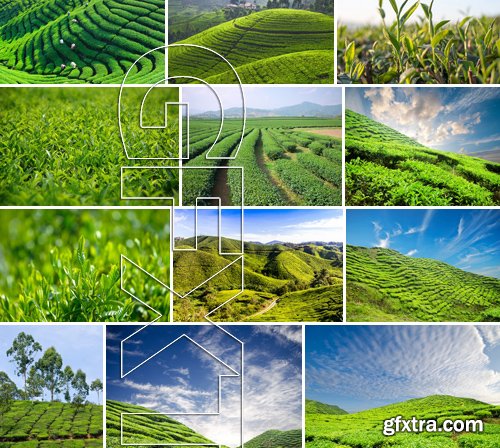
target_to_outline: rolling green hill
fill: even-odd
[[[500,280],[464,271],[437,260],[421,258],[409,257],[390,249],[358,247],[347,245],[347,321],[434,321],[438,322],[455,321],[465,322],[470,321],[500,321]]]
[[[334,20],[328,15],[307,11],[283,9],[272,9],[257,12],[210,28],[177,43],[208,47],[225,57],[235,68],[243,83],[333,83],[333,58]],[[229,66],[216,56],[194,47],[175,47],[169,49],[169,76],[186,75],[197,77],[212,83],[233,83],[237,81]]]
[[[245,291],[233,301],[222,307],[215,317],[221,320],[244,320],[259,321],[263,320],[284,321],[333,321],[342,319],[342,249],[331,245],[322,246],[317,243],[293,244],[260,244],[244,242],[245,262]],[[185,293],[215,274],[237,258],[236,256],[219,255],[217,237],[203,236],[198,238],[198,252],[174,252],[174,279],[173,286],[176,292]],[[215,278],[185,299],[179,299],[174,302],[175,319],[185,321],[202,320],[206,313],[228,300],[238,292],[233,289],[241,284],[241,268],[235,266],[222,272]],[[225,252],[239,250],[240,242],[234,240],[222,238],[222,247]],[[194,237],[176,241],[176,249],[194,247]]]
[[[306,399],[305,410],[305,414],[320,414],[337,415],[341,415],[348,414],[346,411],[335,405],[327,404],[314,400]]]
[[[41,0],[37,1],[17,0],[0,0],[0,83],[55,83],[74,82],[120,84],[126,71],[142,54],[165,44],[165,2],[161,0]],[[128,81],[136,83],[154,83],[164,78],[164,50],[158,50],[142,60],[134,69]]]
[[[78,408],[71,404],[56,402],[45,402],[15,401],[7,411],[0,419],[0,447],[5,448],[9,447],[44,448],[62,447],[67,448],[102,447],[103,422],[102,417],[102,406],[90,404]]]
[[[245,448],[302,448],[302,432],[299,428],[295,430],[282,431],[276,430],[269,430],[244,443]]]
[[[443,395],[437,395],[418,399],[413,399],[403,402],[346,415],[311,414],[306,412],[306,447],[311,448],[341,447],[346,448],[383,448],[390,447],[411,448],[415,447],[424,448],[499,448],[498,439],[500,432],[500,407],[487,404],[476,400]],[[459,434],[455,433],[401,433],[391,437],[384,436],[382,432],[384,420],[395,417],[399,415],[406,419],[410,419],[414,416],[418,419],[436,419],[440,424],[445,419],[480,419],[484,421],[484,432],[480,434],[470,433]]]
[[[500,164],[467,155],[430,149],[391,128],[347,109],[345,118],[346,148],[346,205],[399,205],[403,206],[478,205],[483,206],[500,204]]]

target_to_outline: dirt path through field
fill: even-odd
[[[297,128],[293,130],[307,132],[314,134],[340,138],[342,137],[342,129],[340,128],[321,128],[317,129],[307,128]]]
[[[230,192],[228,184],[228,169],[216,169],[216,174],[214,183],[214,187],[212,192],[212,196],[221,198],[221,206],[228,206],[232,205],[230,196]],[[228,161],[226,158],[218,167],[228,167]],[[218,201],[212,199],[210,205],[214,206],[218,206]]]
[[[250,317],[249,319],[259,316],[267,312],[276,306],[278,299],[277,299],[267,306],[262,310],[259,311],[251,316]]]

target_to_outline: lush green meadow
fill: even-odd
[[[260,11],[216,25],[176,43],[204,46],[211,49],[223,56],[233,65],[244,84],[263,83],[269,84],[276,83],[333,83],[334,72],[334,21],[332,16],[316,12],[280,8]],[[229,65],[217,56],[198,48],[181,46],[170,48],[168,58],[170,76],[194,76],[216,84],[228,84],[238,82]]]
[[[364,205],[389,206],[393,205],[412,206],[438,206],[442,205],[485,206],[500,204],[500,164],[461,154],[430,149],[391,128],[352,111],[348,110],[345,118],[346,176],[346,205]]]
[[[241,119],[226,119],[218,143],[211,149],[219,122],[214,120],[205,119],[192,120],[190,132],[190,150],[191,158],[184,166],[227,166],[244,168],[244,201],[246,205],[259,206],[301,205],[342,205],[342,158],[341,141],[336,137],[314,133],[318,129],[337,129],[342,125],[339,118],[272,117],[268,118],[252,118],[247,120],[244,139],[237,153],[241,132]],[[224,205],[241,205],[241,170],[185,170],[183,177],[183,205],[193,205],[197,196],[213,196],[222,197]],[[215,160],[205,159],[210,149],[210,157],[237,157],[233,160]],[[230,172],[226,175],[218,174],[214,171]]]
[[[125,255],[158,278],[169,279],[169,211],[151,210],[11,210],[0,211],[0,321],[148,321],[158,316],[120,290],[120,254]],[[143,275],[131,272],[132,278],[124,277],[124,286],[129,290],[134,290],[136,295],[168,318],[169,312],[169,298],[166,290]]]
[[[125,74],[139,57],[149,51],[165,44],[165,2],[161,0],[70,0],[66,2],[59,0],[41,0],[36,2],[23,0],[0,0],[0,83],[92,83],[121,84]],[[155,83],[165,78],[164,50],[158,50],[151,53],[131,70],[128,81],[138,84]]]
[[[500,407],[470,399],[436,395],[420,399],[414,399],[399,403],[346,415],[333,415],[318,413],[306,413],[306,447],[311,448],[386,448],[390,447],[407,448],[498,448],[500,444]],[[414,416],[418,419],[435,419],[440,424],[447,419],[453,420],[478,419],[484,421],[484,433],[451,433],[447,434],[442,432],[432,433],[401,433],[394,436],[384,436],[382,432],[384,420],[393,418],[399,415],[406,419],[410,419]]]
[[[338,80],[342,83],[360,83],[377,84],[394,83],[407,84],[496,84],[500,82],[500,31],[498,17],[477,17],[467,16],[457,22],[446,20],[439,21],[433,14],[434,0],[427,2],[398,2],[391,0],[387,2],[371,0],[370,5],[374,12],[379,6],[380,25],[368,25],[356,28],[343,25],[338,29]],[[396,19],[391,23],[386,18],[386,10],[396,12]],[[419,16],[416,22],[409,20]]]
[[[270,430],[265,432],[246,442],[245,441],[244,448],[302,448],[302,431],[298,429],[296,430],[283,431],[275,430]]]
[[[342,321],[342,251],[341,247],[328,245],[320,246],[312,243],[298,244],[267,244],[245,243],[244,292],[211,316],[214,319],[224,321]],[[197,252],[174,252],[174,281],[173,286],[176,291],[186,293],[225,267],[237,257],[219,255],[217,237],[199,237]],[[174,300],[174,317],[176,321],[203,321],[203,316],[238,293],[234,287],[241,284],[241,268],[235,266],[225,271],[219,276],[185,298]],[[176,242],[176,249],[193,247],[194,239],[190,238]],[[224,239],[224,251],[229,247],[239,248],[240,243],[234,240]]]
[[[0,152],[2,156],[0,163],[0,205],[127,205],[126,201],[120,201],[120,167],[133,164],[126,158],[120,137],[117,116],[118,88],[3,88],[0,98]],[[172,154],[177,156],[178,148],[177,123],[173,120],[169,121],[166,129],[161,132],[139,129],[138,111],[141,99],[146,92],[145,88],[129,88],[124,91],[124,106],[122,120],[130,156],[139,157]],[[137,195],[149,195],[176,196],[178,191],[177,171],[170,172],[168,177],[160,176],[152,170],[142,170],[139,179],[126,184],[125,195],[128,187],[138,190]],[[149,101],[176,101],[177,89],[153,89]],[[151,106],[151,114],[161,119],[162,107],[158,110]],[[156,165],[168,165],[169,161],[156,161]]]
[[[346,265],[347,277],[347,321],[431,321],[438,322],[457,321],[461,322],[480,321],[500,321],[500,280],[464,271],[437,260],[404,256],[398,252],[390,249],[357,247],[348,245]]]
[[[87,404],[77,407],[72,404],[56,402],[47,402],[15,401],[10,408],[2,417],[0,421],[0,448],[7,448],[13,447],[18,448],[92,448],[102,447],[103,421],[103,407],[99,405]]]

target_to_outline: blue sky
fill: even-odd
[[[267,209],[244,209],[244,240],[266,243],[274,240],[297,243],[310,241],[343,242],[344,236],[342,210],[334,209]],[[194,209],[175,209],[174,218],[174,237],[194,237]],[[221,233],[223,237],[241,239],[240,225],[241,217],[240,210],[232,209],[223,209]],[[218,211],[212,210],[200,210],[198,220],[198,235],[217,235],[217,225]]]
[[[176,413],[213,412],[217,410],[218,375],[233,374],[228,368],[185,338],[179,341],[124,378],[120,380],[120,341],[141,327],[134,326],[107,326],[107,398],[133,403],[163,413]],[[269,429],[295,429],[301,427],[301,345],[302,335],[300,326],[236,326],[224,327],[244,343],[245,385],[244,439],[248,440]],[[213,325],[153,325],[136,335],[124,344],[124,370],[128,371],[183,334],[187,335],[235,371],[241,372],[241,345]],[[216,442],[234,447],[240,444],[239,430],[240,406],[240,383],[238,378],[222,378],[222,414],[216,417],[198,416],[174,416],[179,420]]]
[[[500,8],[499,3],[491,0],[476,0],[472,2],[469,0],[435,0],[433,10],[434,11],[435,23],[443,19],[457,21],[468,15],[480,16],[485,15],[495,16],[500,14]],[[378,0],[337,0],[336,5],[336,9],[339,19],[342,23],[353,24],[380,24],[380,16],[378,12]],[[394,13],[388,0],[384,0],[383,7],[386,12],[388,22],[394,19]],[[415,14],[416,17],[425,15],[420,7]],[[398,6],[402,6],[403,0],[396,0]],[[414,4],[414,1],[409,1],[408,6]],[[429,4],[430,0],[424,2]]]
[[[19,387],[23,387],[22,378],[15,375],[15,364],[9,361],[5,352],[10,348],[15,338],[21,331],[31,335],[42,345],[42,352],[53,346],[61,354],[63,361],[63,366],[70,365],[74,371],[81,369],[86,373],[88,383],[97,378],[103,380],[103,331],[101,326],[91,325],[1,325],[0,330],[0,371],[5,371],[9,376]],[[88,398],[91,402],[98,399],[92,391]]]
[[[500,278],[500,210],[470,209],[421,210],[379,209],[363,210],[357,209],[347,211],[347,244],[369,247],[383,247],[396,250],[408,256],[437,259],[453,265],[461,269],[479,274]]]
[[[497,359],[500,354],[500,326],[410,326],[317,326],[306,326],[306,398],[337,405],[349,412],[353,412],[435,394],[446,394],[461,397],[473,398],[493,404],[500,404],[500,364]]]
[[[261,86],[246,86],[244,88],[244,92],[247,108],[272,109],[294,105],[304,102],[311,102],[323,105],[336,105],[341,104],[342,100],[341,88],[331,87],[326,88],[314,87],[285,87],[275,86],[271,87]],[[218,102],[215,95],[208,87],[202,86],[190,86],[182,88],[182,94],[183,102],[190,102],[190,114],[209,111],[220,110]],[[241,107],[242,103],[239,87],[235,86],[212,86],[217,92],[222,102],[225,110],[232,107]]]
[[[390,88],[363,88],[346,90],[346,107],[387,125],[415,139],[424,145],[437,149],[472,154],[479,151],[500,150],[500,134],[498,114],[500,107],[500,88],[430,88],[414,87]]]

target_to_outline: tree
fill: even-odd
[[[11,361],[17,364],[16,374],[23,377],[24,381],[24,393],[26,393],[27,374],[31,365],[34,363],[36,351],[37,352],[42,350],[41,344],[35,341],[32,335],[20,332],[14,340],[11,347],[6,352],[7,356],[13,358]]]
[[[18,391],[17,387],[13,381],[9,377],[3,370],[0,374],[0,412],[1,420],[3,420],[3,417],[10,407],[13,400],[15,400],[18,396]]]
[[[96,379],[91,383],[90,388],[91,391],[95,391],[97,394],[97,401],[99,405],[100,403],[100,397],[99,393],[103,390],[103,385],[100,379]]]
[[[74,373],[71,367],[70,366],[66,366],[63,372],[63,380],[66,386],[64,398],[68,404],[71,400],[71,396],[70,391],[71,383],[74,377]]]
[[[36,366],[40,373],[44,381],[44,386],[50,391],[50,401],[54,401],[54,394],[60,393],[61,388],[64,384],[64,378],[62,368],[62,364],[63,364],[61,355],[58,353],[54,347],[50,347],[37,362]]]
[[[89,387],[86,381],[86,374],[80,369],[78,369],[73,378],[71,384],[76,393],[73,398],[73,403],[78,406],[82,405],[85,401],[85,400],[89,393]]]
[[[39,397],[43,394],[43,390],[45,382],[39,370],[35,366],[31,366],[27,380],[25,395],[27,399],[33,399]]]

